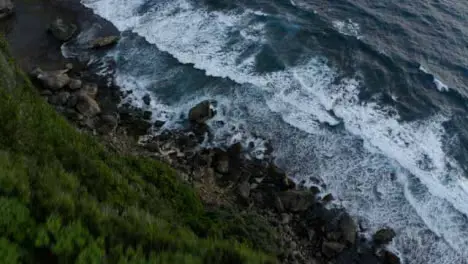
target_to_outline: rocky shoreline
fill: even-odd
[[[277,235],[277,241],[272,241],[273,247],[281,263],[374,263],[395,264],[401,262],[396,255],[385,249],[385,245],[391,242],[396,232],[386,228],[378,231],[370,242],[361,236],[359,227],[350,215],[341,209],[328,209],[327,203],[334,198],[327,194],[322,200],[317,187],[307,188],[294,182],[279,168],[270,159],[258,160],[247,158],[241,145],[235,144],[226,149],[205,149],[199,145],[210,132],[205,122],[216,114],[212,109],[209,101],[200,102],[187,114],[190,124],[186,129],[178,131],[163,131],[155,135],[147,135],[150,128],[160,125],[150,123],[151,114],[128,106],[118,107],[121,99],[124,95],[119,92],[118,87],[102,85],[106,82],[87,69],[86,65],[76,61],[59,68],[43,70],[51,66],[42,60],[34,69],[26,69],[39,89],[39,94],[57,110],[82,131],[99,136],[103,143],[121,152],[147,156],[164,161],[180,171],[182,178],[194,187],[208,208],[229,208],[240,212],[251,212],[259,215],[275,228]],[[63,20],[60,16],[56,16],[52,22],[42,33],[54,38],[61,44],[74,38],[79,30],[79,26],[72,22]],[[94,39],[89,44],[89,49],[107,49],[120,40],[118,35],[106,35],[101,38]],[[0,1],[0,19],[6,20],[13,12],[12,2],[8,0]],[[2,16],[4,10],[8,10],[8,16]]]

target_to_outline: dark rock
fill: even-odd
[[[64,42],[70,40],[76,32],[77,30],[77,26],[71,23],[66,23],[63,19],[59,18],[57,18],[54,22],[53,21],[49,27],[49,30],[55,38],[59,40]]]
[[[70,83],[71,80],[67,74],[67,70],[51,71],[45,72],[47,71],[43,71],[39,68],[36,68],[31,74],[39,80],[40,80],[45,89],[49,89],[54,91],[59,90],[63,88]]]
[[[74,94],[72,94],[68,99],[68,101],[66,106],[69,108],[74,108],[76,105],[78,101],[78,95]]]
[[[104,36],[106,37],[101,37],[91,41],[90,46],[92,48],[96,48],[94,49],[100,48],[112,46],[116,44],[119,41],[120,37],[118,36]]]
[[[143,119],[148,120],[150,120],[152,116],[152,112],[150,111],[144,111],[143,114]]]
[[[66,104],[70,95],[68,92],[60,92],[60,93],[50,96],[48,100],[49,103],[54,105],[61,106]]]
[[[385,228],[378,230],[373,236],[373,240],[375,244],[380,245],[382,245],[390,243],[396,235],[395,231],[393,229],[389,228]]]
[[[313,203],[313,197],[310,192],[298,191],[286,191],[284,192],[278,194],[278,195],[285,210],[291,212],[301,212],[307,210]]]
[[[287,224],[291,221],[291,217],[292,218],[290,214],[284,213],[282,213],[281,216],[281,223],[283,224]]]
[[[93,117],[100,113],[102,111],[101,110],[97,102],[92,98],[86,94],[79,94],[76,106],[76,108],[79,112],[85,116],[89,117]]]
[[[217,153],[215,157],[215,168],[216,172],[218,172],[222,174],[226,174],[229,173],[229,157],[227,153],[225,152],[219,152],[221,153]]]
[[[280,212],[280,213],[285,211],[285,208],[282,202],[281,198],[276,196],[274,199],[274,205],[277,211]]]
[[[328,203],[334,200],[334,198],[332,194],[330,193],[326,195],[322,198],[322,202],[327,203]]]
[[[335,242],[324,241],[322,245],[322,253],[329,258],[335,257],[335,256],[339,254],[345,249],[345,245]]]
[[[87,83],[83,85],[80,92],[83,93],[87,94],[90,97],[94,99],[96,98],[98,91],[98,85],[94,83]]]
[[[154,123],[154,127],[157,128],[161,128],[163,125],[164,127],[165,121],[160,120],[156,120]]]
[[[238,192],[241,198],[245,200],[248,200],[250,195],[250,186],[248,182],[246,181],[239,184],[238,188]]]
[[[116,116],[112,114],[105,114],[107,115],[102,115],[97,129],[99,133],[104,134],[110,134],[114,132],[118,125],[118,120]]]
[[[69,84],[69,88],[72,90],[77,90],[81,88],[82,86],[82,81],[78,79],[71,79]]]
[[[0,19],[6,18],[14,13],[14,9],[15,7],[12,1],[10,0],[0,0]]]
[[[355,222],[348,213],[344,213],[341,218],[339,222],[339,227],[341,232],[344,239],[344,240],[353,245],[355,244],[356,240],[357,230],[357,226]]]
[[[320,193],[320,188],[316,186],[311,186],[309,189],[310,192],[315,195],[319,193]]]
[[[149,106],[151,102],[151,98],[149,94],[145,94],[142,98],[142,99],[145,104],[145,105]]]
[[[198,104],[192,108],[189,112],[189,119],[191,122],[198,123],[203,123],[212,118],[215,114],[215,113],[212,108],[211,105],[210,101],[206,100]]]
[[[401,262],[400,258],[395,254],[389,251],[385,250],[384,249],[382,256],[382,260],[383,264],[400,264]]]

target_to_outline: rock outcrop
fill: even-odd
[[[194,123],[202,124],[213,117],[216,113],[215,112],[212,108],[211,102],[207,100],[198,104],[192,108],[189,112],[189,120]]]
[[[90,47],[95,49],[113,46],[114,45],[119,41],[120,37],[118,36],[107,36],[105,37],[101,37],[94,40],[90,42]]]

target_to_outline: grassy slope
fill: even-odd
[[[179,181],[175,172],[164,164],[148,159],[118,155],[107,150],[88,135],[79,133],[63,119],[37,95],[28,79],[15,65],[8,53],[5,43],[0,39],[0,255],[0,263],[216,263],[266,263],[275,262],[270,257],[250,249],[254,246],[265,251],[271,251],[275,248],[269,244],[274,239],[270,229],[255,217],[243,216],[229,212],[206,212],[198,198],[191,189]]]

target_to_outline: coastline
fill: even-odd
[[[150,125],[144,118],[144,114],[138,109],[119,109],[121,94],[117,87],[103,85],[107,82],[86,69],[85,65],[76,60],[62,58],[61,43],[45,33],[44,29],[57,17],[65,14],[81,28],[88,26],[93,22],[103,23],[103,34],[115,34],[116,30],[111,24],[93,15],[91,11],[73,1],[60,2],[50,1],[39,1],[35,9],[20,0],[17,4],[17,17],[13,18],[7,38],[13,48],[13,54],[23,69],[29,73],[36,65],[45,70],[61,70],[67,62],[74,66],[70,74],[87,82],[95,82],[100,87],[96,99],[102,109],[99,119],[93,123],[102,122],[102,117],[109,114],[118,116],[116,127],[102,134],[99,130],[100,124],[90,124],[86,122],[78,122],[78,126],[84,131],[93,134],[101,134],[102,143],[124,153],[152,157],[165,162],[180,171],[184,179],[193,186],[208,208],[227,207],[240,212],[248,211],[258,214],[278,230],[279,248],[283,250],[278,256],[282,263],[346,263],[399,263],[398,258],[380,246],[359,236],[359,227],[351,217],[341,209],[326,209],[326,202],[317,197],[318,189],[309,189],[295,184],[292,180],[273,163],[244,159],[240,145],[234,145],[227,149],[203,149],[199,147],[200,138],[206,131],[203,125],[192,126],[185,131],[170,131],[154,137],[150,136],[143,145],[138,144],[138,137],[143,136]],[[24,26],[31,23],[37,27],[33,34],[24,37]],[[33,15],[39,10],[46,11],[43,17]],[[36,43],[33,49],[29,48],[31,43]]]

